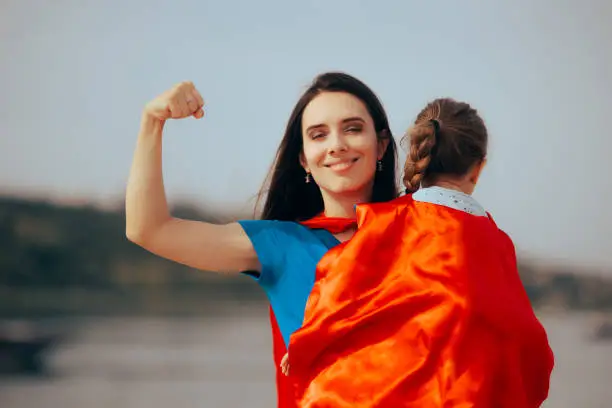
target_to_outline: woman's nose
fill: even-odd
[[[329,149],[330,153],[336,153],[346,151],[348,147],[345,136],[338,132],[331,132],[328,139],[330,143]]]

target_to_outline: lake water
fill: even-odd
[[[228,407],[275,408],[275,394],[267,309],[263,304],[238,310],[229,319],[97,318],[80,321],[72,335],[49,354],[50,375],[40,378],[0,378],[0,408],[139,408]],[[596,323],[595,316],[583,314],[548,314],[541,317],[548,330],[557,361],[552,381],[550,398],[544,406],[548,408],[612,408],[612,343],[593,343],[588,339]]]

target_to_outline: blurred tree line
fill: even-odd
[[[251,279],[245,276],[226,276],[198,271],[157,257],[129,242],[125,237],[124,216],[123,210],[108,211],[86,206],[61,206],[47,202],[0,196],[0,315],[76,312],[91,313],[128,312],[151,313],[195,313],[220,299],[235,302],[265,302],[264,294]],[[537,266],[523,259],[520,263],[521,275],[534,306],[541,307],[552,305],[574,309],[612,309],[612,283],[601,278],[589,277],[548,267]],[[184,205],[174,208],[173,214],[181,217],[216,222],[220,221],[219,216]]]
[[[129,242],[125,236],[125,216],[123,210],[106,211],[90,206],[62,206],[47,202],[0,196],[0,315],[70,313],[79,311],[85,313],[121,313],[125,312],[160,313],[195,313],[215,302],[226,300],[234,302],[264,301],[265,297],[260,288],[247,276],[229,276],[199,271],[158,257]],[[217,222],[220,218],[185,205],[172,209],[175,216]]]

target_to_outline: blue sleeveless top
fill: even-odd
[[[258,256],[262,269],[259,277],[254,278],[265,291],[275,315],[280,330],[286,346],[292,333],[301,327],[303,320],[307,300],[314,285],[316,266],[325,253],[340,242],[328,231],[319,229],[313,230],[295,222],[258,220],[238,221],[251,241]]]

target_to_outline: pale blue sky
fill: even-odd
[[[206,206],[243,209],[249,208],[271,162],[292,106],[314,75],[326,70],[342,70],[361,78],[377,92],[388,110],[395,135],[399,137],[423,105],[433,97],[448,96],[468,101],[480,110],[489,126],[492,140],[489,165],[475,195],[514,239],[519,250],[541,257],[612,267],[612,181],[605,176],[612,174],[610,129],[612,38],[612,6],[606,0],[574,1],[565,0],[469,1],[256,1],[76,1],[11,0],[0,5],[0,90],[0,191],[99,201],[120,200],[128,173],[142,106],[151,98],[180,80],[193,80],[208,103],[206,120],[173,122],[167,128],[164,158],[167,191],[173,200],[187,198]]]

